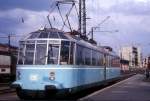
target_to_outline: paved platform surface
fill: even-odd
[[[145,80],[145,76],[140,74],[139,74],[132,76],[132,77],[120,82],[109,87],[105,88],[90,95],[80,99],[78,100],[82,101],[150,101],[150,82],[149,82]]]

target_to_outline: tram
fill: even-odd
[[[45,95],[51,96],[75,92],[80,90],[89,88],[102,83],[103,81],[118,77],[120,74],[120,59],[115,53],[105,51],[104,49],[98,46],[92,44],[76,36],[69,33],[64,32],[54,28],[44,28],[43,30],[39,30],[31,33],[26,37],[20,41],[20,47],[18,57],[18,63],[16,73],[16,81],[11,86],[17,89],[17,94],[22,100],[28,97],[33,98],[39,93]]]

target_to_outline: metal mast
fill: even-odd
[[[79,0],[79,32],[81,33],[81,37],[84,38],[86,38],[86,5],[85,1],[87,0]]]

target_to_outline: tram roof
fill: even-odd
[[[34,32],[29,33],[28,36],[23,39],[24,41],[27,40],[44,40],[42,39],[46,40],[50,39],[54,40],[52,39],[62,40],[75,41],[76,42],[77,41],[81,41],[82,39],[81,38],[74,35],[72,35],[66,32],[64,32],[55,28],[45,28],[41,30],[38,30]]]
[[[39,39],[47,39],[45,38],[49,39],[47,38],[58,39],[68,39],[65,35],[63,31],[53,28],[45,28],[34,32],[32,32],[27,36],[25,40],[28,39],[32,39],[30,40],[34,39],[32,40]]]
[[[44,28],[44,29],[33,32],[31,32],[25,39],[24,37],[24,41],[29,39],[30,40],[35,40],[39,39],[37,40],[43,39],[47,40],[48,39],[53,39],[64,40],[76,42],[78,44],[88,48],[92,48],[92,49],[100,51],[104,53],[108,53],[109,54],[114,55],[114,53],[108,52],[103,48],[99,46],[94,45],[82,39],[81,38],[74,35],[72,35],[69,33],[64,32],[55,28]]]

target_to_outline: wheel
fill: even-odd
[[[30,95],[29,97],[29,94],[25,92],[25,91],[20,89],[16,89],[17,95],[19,98],[24,100],[33,99],[33,96]]]
[[[20,89],[17,89],[16,91],[19,98],[23,100],[31,100],[44,99],[45,97],[44,93],[42,92],[32,91],[28,91]]]
[[[15,81],[16,78],[15,75],[11,75],[13,76],[10,76],[10,80],[11,82]]]

